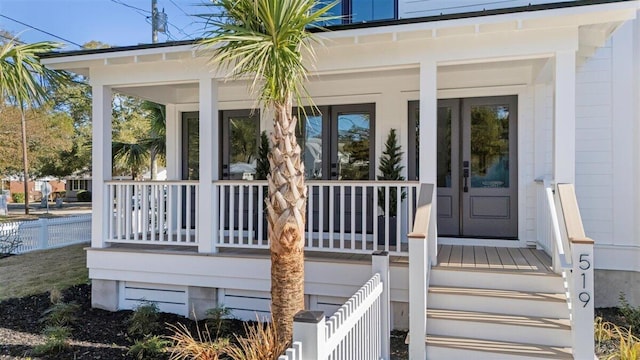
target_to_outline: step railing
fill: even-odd
[[[425,359],[426,353],[425,339],[427,326],[426,312],[427,306],[427,296],[429,285],[430,270],[437,262],[437,237],[435,229],[435,223],[432,218],[432,207],[435,188],[433,184],[421,184],[419,194],[412,231],[408,236],[409,248],[409,359]]]
[[[307,203],[305,237],[305,251],[343,252],[369,254],[373,251],[383,250],[395,255],[407,255],[408,247],[405,239],[413,220],[418,187],[418,182],[366,181],[307,181]],[[217,248],[269,248],[268,242],[265,199],[268,195],[268,183],[264,181],[221,180],[214,182],[215,191],[219,201]]]
[[[326,359],[331,360],[366,359],[383,359],[388,360],[390,356],[390,309],[389,260],[387,252],[377,252],[372,255],[372,268],[373,276],[331,316],[326,320],[322,311],[301,311],[294,317],[293,344],[278,360]]]
[[[107,242],[118,243],[133,243],[167,245],[179,245],[198,246],[198,236],[197,232],[199,199],[198,192],[198,182],[194,181],[107,181],[106,186],[106,207],[108,215],[107,236]]]
[[[543,221],[547,224],[539,229],[539,246],[552,256],[554,271],[563,275],[571,314],[572,342],[573,356],[577,359],[593,359],[595,354],[594,349],[594,337],[593,330],[594,322],[593,284],[594,280],[593,257],[593,240],[586,237],[573,184],[555,184],[550,180],[541,181],[545,201],[543,205],[538,201],[539,212],[538,216],[544,216]],[[541,204],[546,211],[541,215],[540,211]]]

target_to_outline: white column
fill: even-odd
[[[436,184],[437,180],[437,97],[437,64],[435,59],[426,59],[420,65],[420,130],[419,181],[422,183]],[[430,216],[428,236],[428,253],[429,259],[432,265],[437,265],[437,211],[432,211]],[[437,198],[434,193],[432,204],[433,209],[437,209]],[[432,190],[435,192],[437,188],[435,185]]]
[[[166,160],[167,180],[181,180],[182,176],[182,154],[181,139],[182,131],[181,122],[175,104],[166,104]]]
[[[555,84],[554,137],[554,178],[557,183],[575,183],[575,139],[576,121],[575,117],[576,109],[575,91],[576,87],[576,56],[574,50],[556,52],[555,57]]]
[[[218,179],[218,143],[219,139],[218,128],[218,87],[216,79],[204,78],[199,81],[199,152],[200,156],[199,163],[199,174],[200,178],[199,187],[199,206],[197,210],[198,226],[199,252],[204,253],[216,252],[216,247],[218,234],[219,204],[213,185],[213,181]]]
[[[92,189],[92,237],[91,246],[95,248],[101,248],[106,247],[105,240],[108,233],[109,218],[111,214],[110,200],[106,191],[106,186],[104,182],[112,179],[112,91],[110,87],[99,84],[92,84],[92,180],[93,184]]]

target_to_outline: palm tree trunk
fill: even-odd
[[[157,180],[157,154],[155,150],[151,148],[150,153],[150,174],[151,180]]]
[[[28,154],[26,124],[25,111],[23,103],[20,107],[21,113],[21,126],[22,138],[23,172],[24,183],[25,205],[24,210],[26,215],[30,214],[29,213],[29,187],[28,164]]]
[[[268,236],[270,240],[271,260],[271,277],[272,319],[276,326],[280,343],[291,342],[293,330],[293,317],[299,311],[304,309],[304,235],[307,191],[304,181],[304,165],[301,160],[301,151],[295,136],[296,120],[292,115],[291,100],[283,104],[275,104],[276,115],[272,137],[273,146],[269,155],[270,167],[270,174],[268,178],[269,190],[269,197],[267,201],[268,221]]]

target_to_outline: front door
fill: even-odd
[[[453,236],[487,238],[517,238],[517,96],[512,96],[441,100],[438,104],[438,233],[442,236]]]

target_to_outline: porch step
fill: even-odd
[[[453,309],[472,311],[477,311],[515,315],[563,318],[568,315],[568,307],[565,295],[561,293],[545,292],[533,292],[513,290],[486,289],[439,286],[430,286],[428,297],[428,304],[430,308],[441,309]]]
[[[536,359],[573,359],[570,348],[528,344],[516,342],[497,341],[469,338],[446,336],[430,335],[426,337],[427,347],[427,357],[430,359],[465,359],[488,360],[513,360]]]
[[[524,342],[532,344],[541,344],[551,346],[569,346],[571,341],[570,324],[569,319],[548,318],[518,315],[511,315],[473,311],[438,309],[428,309],[427,314],[427,334],[432,335],[455,336],[474,338],[481,338],[487,340],[514,342]]]
[[[507,290],[530,292],[553,293],[564,293],[563,278],[559,274],[544,272],[501,270],[449,268],[437,266],[432,268],[430,275],[430,286],[441,286],[482,289]]]

